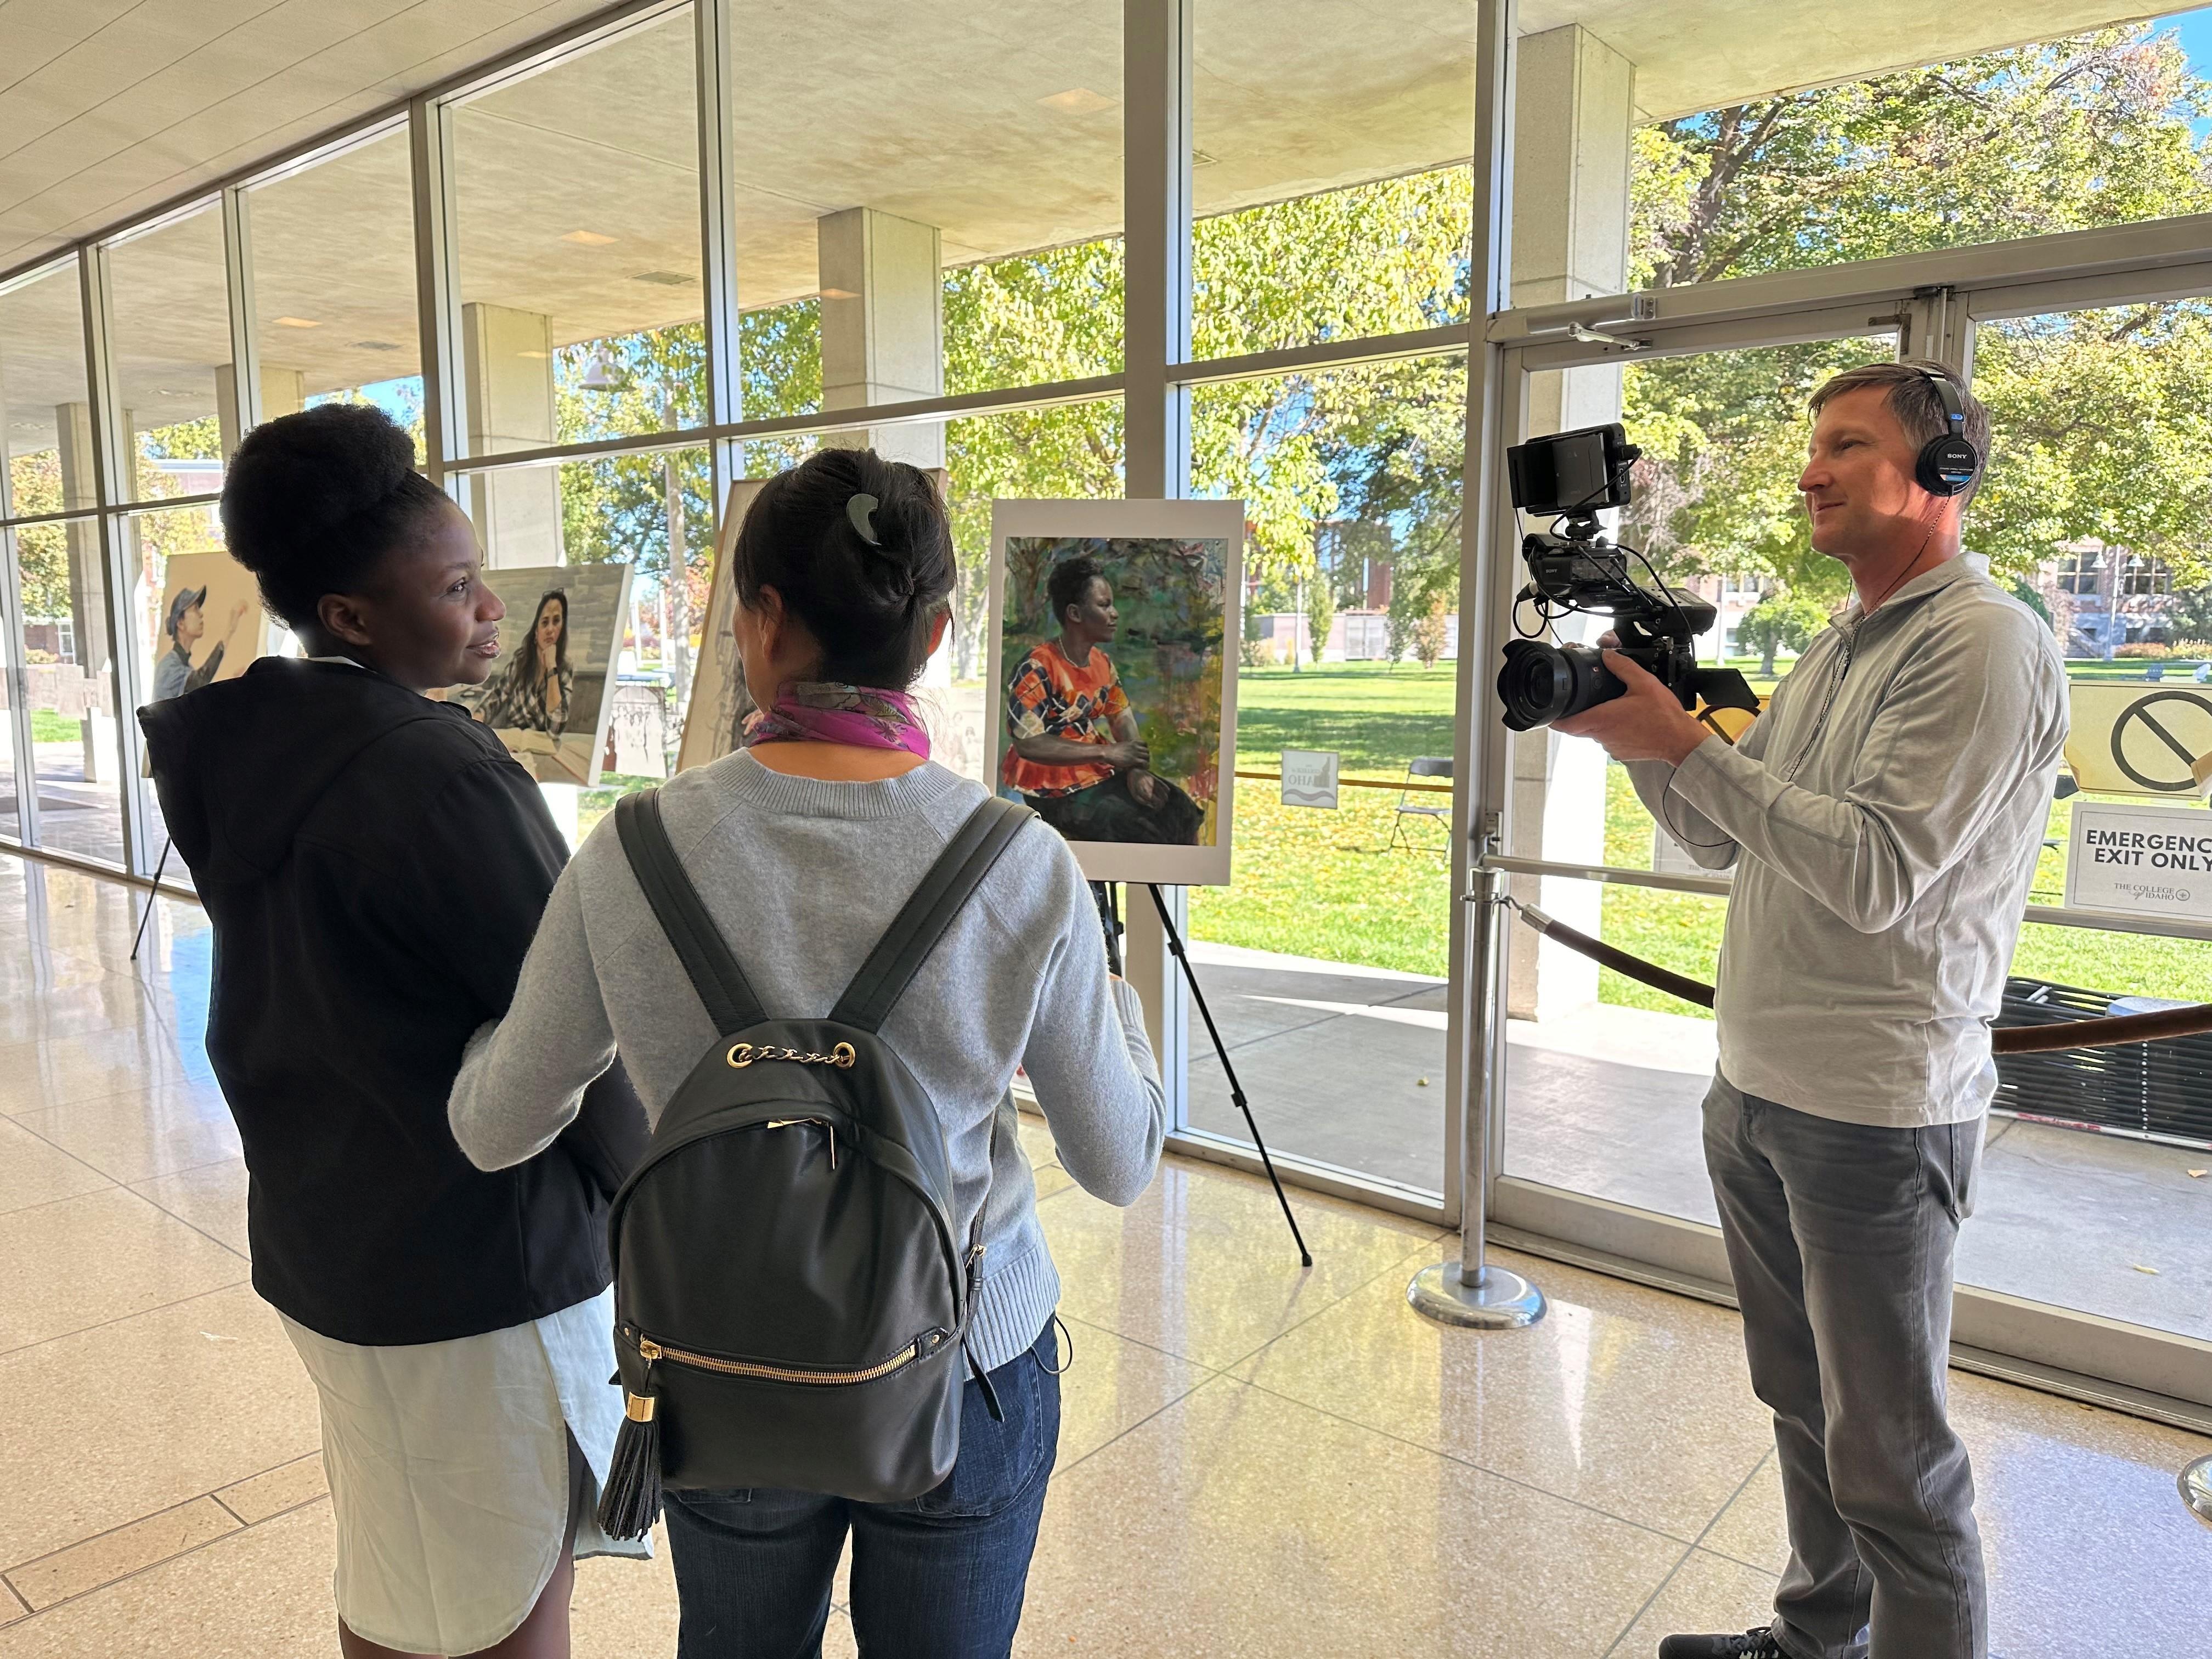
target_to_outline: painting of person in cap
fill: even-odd
[[[155,666],[151,701],[164,702],[213,682],[218,676],[240,625],[253,608],[244,599],[233,604],[223,635],[196,664],[193,654],[208,634],[205,610],[210,585],[204,582],[198,586],[179,586],[171,595],[166,607],[164,630],[169,647]]]

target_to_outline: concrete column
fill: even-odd
[[[817,219],[823,407],[825,410],[941,396],[944,389],[941,242],[938,228],[862,206],[827,215]],[[886,457],[929,470],[945,465],[943,423],[926,422],[826,435],[823,444],[873,447]]]
[[[260,370],[260,418],[264,422],[301,410],[305,405],[304,375],[301,371],[264,366]],[[221,451],[226,458],[234,453],[245,433],[240,416],[235,367],[227,362],[215,367]]]
[[[467,453],[484,455],[545,447],[556,441],[555,386],[549,317],[490,304],[471,303],[462,307]],[[475,475],[472,491],[477,530],[491,568],[563,563],[558,469],[547,465]]]
[[[1516,45],[1511,300],[1516,307],[1620,292],[1626,285],[1630,222],[1629,185],[1634,122],[1634,65],[1577,25],[1522,38]],[[1539,729],[1515,738],[1512,769],[1512,853],[1593,865],[1602,862],[1607,766],[1596,745]],[[1509,1009],[1515,1017],[1540,1018],[1562,1016],[1595,1000],[1599,984],[1595,965],[1521,928],[1513,928]],[[1622,385],[1619,366],[1601,366],[1534,375],[1530,385],[1529,433],[1534,435],[1618,420]],[[1568,879],[1515,877],[1513,893],[1593,936],[1599,931],[1602,890],[1595,884]],[[1571,639],[1575,619],[1566,619],[1559,631]],[[1595,620],[1583,635],[1593,639],[1605,624]]]
[[[98,522],[76,520],[66,525],[70,594],[76,659],[81,672],[96,673],[107,663],[110,652]],[[91,409],[87,403],[70,403],[55,409],[64,511],[94,507],[98,501]]]

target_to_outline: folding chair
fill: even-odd
[[[1437,821],[1445,830],[1445,847],[1449,847],[1450,806],[1414,803],[1411,787],[1401,789],[1401,799],[1395,810],[1389,850],[1395,850],[1402,844],[1407,850],[1441,850],[1435,848],[1424,848],[1407,831],[1404,820],[1407,816],[1425,817]],[[1450,757],[1417,757],[1408,762],[1405,781],[1409,785],[1417,779],[1451,779],[1455,764]],[[1423,799],[1435,799],[1423,791]]]

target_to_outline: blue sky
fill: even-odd
[[[2158,28],[2175,27],[2192,67],[2201,77],[2212,78],[2212,6],[2174,14],[2156,20]],[[2212,128],[2212,120],[2201,119],[2192,124],[2200,139]]]
[[[2188,53],[2192,65],[2202,75],[2212,76],[2212,7],[2178,14],[2158,20],[2159,27],[2178,27],[2182,44]]]

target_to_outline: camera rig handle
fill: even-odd
[[[1759,697],[1741,671],[1730,667],[1698,668],[1686,676],[1679,691],[1686,708],[1694,709],[1696,699],[1708,707],[1734,708],[1756,714],[1761,710]]]

